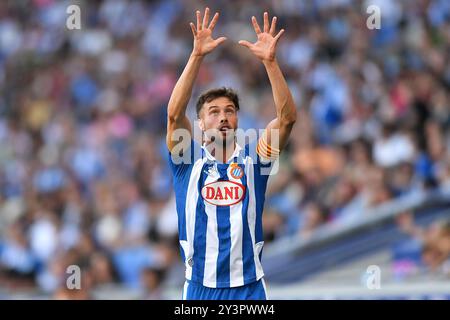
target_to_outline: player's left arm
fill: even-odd
[[[263,30],[261,30],[255,17],[252,17],[252,23],[257,36],[257,41],[253,44],[244,40],[239,41],[240,44],[250,49],[253,54],[261,60],[267,72],[270,81],[275,104],[277,117],[268,124],[262,136],[258,142],[257,151],[259,155],[265,158],[272,159],[276,158],[287,143],[289,136],[297,118],[297,113],[295,104],[293,98],[283,74],[276,59],[276,48],[278,40],[284,32],[282,28],[276,35],[276,22],[277,18],[274,16],[269,27],[269,17],[267,11],[264,14],[264,25]]]

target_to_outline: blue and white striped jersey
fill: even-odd
[[[179,237],[182,256],[185,262],[187,279],[211,288],[224,288],[242,286],[258,280],[264,276],[261,261],[263,245],[262,215],[268,178],[267,170],[271,163],[262,163],[253,146],[248,144],[243,148],[237,145],[234,153],[227,163],[220,163],[203,147],[192,140],[190,150],[189,161],[174,161],[177,157],[169,154],[169,161],[174,177],[174,186],[178,218]]]

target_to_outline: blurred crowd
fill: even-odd
[[[426,226],[419,226],[414,220],[414,215],[410,212],[404,212],[397,217],[397,222],[400,230],[408,236],[405,240],[394,245],[392,249],[392,270],[396,279],[401,280],[425,275],[427,277],[441,278],[450,277],[450,220],[448,217],[435,220]]]
[[[29,1],[0,1],[0,286],[15,290],[25,288],[34,289],[57,298],[90,298],[95,289],[120,285],[137,291],[140,298],[157,299],[164,297],[160,288],[183,280],[184,273],[177,242],[177,219],[164,137],[167,101],[192,49],[192,35],[188,23],[194,21],[195,10],[204,8],[205,2],[192,0],[154,1],[81,1],[27,0]],[[189,107],[189,116],[195,117],[195,98],[204,90],[219,86],[230,86],[238,91],[241,103],[239,119],[241,128],[263,128],[276,115],[270,86],[262,64],[236,42],[241,39],[256,40],[249,18],[254,15],[262,19],[263,10],[278,16],[278,26],[287,30],[279,42],[277,57],[297,103],[299,117],[290,141],[280,160],[280,172],[270,178],[263,224],[267,242],[286,235],[298,234],[307,238],[324,224],[345,225],[358,220],[369,209],[395,198],[413,196],[425,190],[450,186],[450,2],[446,0],[327,0],[295,1],[217,0],[207,5],[221,13],[214,35],[229,37],[225,45],[204,60]],[[79,265],[82,271],[82,291],[67,291],[68,265]],[[81,7],[81,30],[66,29],[67,7],[75,2]],[[369,30],[366,24],[369,4],[381,8],[381,29]]]

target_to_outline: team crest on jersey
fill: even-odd
[[[204,186],[201,191],[201,195],[205,201],[213,205],[220,206],[230,206],[241,202],[244,197],[245,193],[245,187],[241,184],[236,182],[230,181],[225,181],[221,180],[210,183]]]
[[[244,174],[244,172],[242,168],[236,163],[231,163],[229,167],[230,173],[231,176],[235,179],[241,179]]]

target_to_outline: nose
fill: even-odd
[[[221,113],[220,122],[221,123],[227,122],[228,121],[225,113]]]

